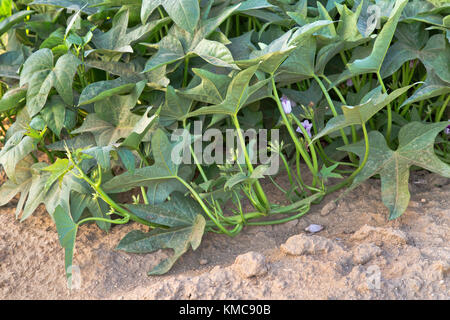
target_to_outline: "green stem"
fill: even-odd
[[[207,215],[222,232],[232,237],[232,233],[223,226],[210,211],[208,207],[205,204],[198,193],[183,179],[177,176],[176,175],[176,179],[182,183],[191,193]]]
[[[309,212],[310,206],[305,206],[300,213],[286,218],[276,220],[266,221],[252,222],[248,222],[247,225],[258,226],[270,225],[279,224],[285,223],[299,218]]]
[[[227,38],[229,37],[229,33],[231,25],[231,17],[228,17],[226,22],[225,33],[225,34]]]
[[[440,122],[444,112],[445,111],[450,99],[450,95],[449,95],[441,107],[436,115],[435,122]]]
[[[285,113],[280,100],[276,87],[275,81],[273,76],[271,77],[272,83],[272,88],[274,96],[273,97],[276,102],[284,123],[293,141],[297,151],[300,153],[308,167],[313,174],[313,185],[315,186],[317,183],[317,177],[318,173],[315,169],[308,154],[304,148],[304,147],[299,141],[297,136],[294,131],[294,130]]]
[[[292,176],[292,174],[288,164],[285,156],[284,156],[281,151],[279,154],[281,159],[282,159],[284,165],[287,173],[290,184],[293,185],[294,183]]]
[[[197,157],[192,147],[192,145],[189,145],[191,155],[192,155],[194,162],[196,165],[205,183],[206,181],[207,183],[208,179],[202,167],[199,162]],[[184,119],[183,122],[183,128],[186,129],[186,119]]]
[[[68,157],[70,161],[74,164],[74,167],[78,169],[79,174],[78,178],[85,180],[95,191],[109,206],[115,210],[117,214],[125,218],[125,217],[129,216],[130,219],[139,223],[152,227],[165,227],[163,226],[151,223],[136,216],[130,212],[126,210],[120,206],[105,193],[99,184],[91,180],[84,172],[75,161],[74,162],[70,153],[68,153]]]
[[[386,139],[389,145],[390,141],[392,128],[392,113],[391,106],[389,103],[387,106],[387,126]],[[377,72],[377,77],[379,82],[382,88],[383,92],[383,93],[387,93],[387,91],[381,76],[379,72]]]
[[[329,95],[327,90],[322,82],[318,76],[314,75],[313,76],[313,77],[319,85],[327,101],[328,105],[329,105],[334,117],[338,116],[338,114],[333,103],[331,98]],[[343,129],[340,129],[340,131],[343,141],[345,145],[348,145],[349,143],[348,139]]]
[[[331,193],[345,186],[349,183],[353,181],[354,177],[363,169],[368,159],[369,153],[369,140],[367,131],[365,123],[363,121],[362,126],[364,136],[365,146],[365,152],[364,157],[360,165],[349,177],[339,184],[334,186],[333,186],[327,190],[327,193]]]
[[[236,114],[231,117],[235,127],[237,131],[238,138],[240,142],[245,159],[248,170],[250,174],[252,173],[254,169],[247,151],[244,138],[243,139],[242,133],[238,119]],[[270,207],[269,202],[258,180],[255,183],[256,190],[256,194],[259,200],[262,204],[267,211]]]
[[[159,5],[158,7],[158,11],[160,15],[161,18],[163,19],[165,16],[161,8],[160,7]],[[167,35],[169,31],[167,24],[164,26],[166,33]],[[163,34],[161,32],[161,38],[163,38]]]
[[[311,140],[311,139],[308,134],[308,133],[299,120],[292,113],[292,117],[302,132],[309,147],[310,147],[311,155],[313,163],[313,167],[316,173],[317,172],[319,171],[317,157],[314,145]]]
[[[86,218],[82,220],[77,223],[78,226],[87,222],[92,221],[100,221],[115,224],[121,225],[119,224],[125,224],[129,222],[130,218],[130,216],[126,216],[121,219],[118,219],[114,220],[98,217],[92,217]]]
[[[189,58],[190,57],[186,56],[184,62],[184,71],[183,82],[182,86],[185,87],[187,86],[188,78],[188,72],[189,62]]]

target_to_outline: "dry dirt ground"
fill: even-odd
[[[81,288],[69,291],[66,286],[63,251],[59,244],[56,229],[43,207],[22,224],[14,219],[14,203],[0,209],[0,299],[395,299],[450,299],[450,293],[450,180],[420,171],[413,174],[410,180],[411,204],[402,217],[394,221],[387,221],[387,211],[381,201],[379,180],[370,180],[338,201],[335,207],[332,202],[336,194],[329,196],[302,218],[282,225],[247,228],[233,240],[223,235],[208,234],[195,252],[191,250],[180,259],[169,273],[163,276],[146,276],[147,271],[170,252],[160,251],[146,255],[129,254],[113,250],[120,240],[128,231],[140,227],[135,224],[114,227],[107,235],[93,225],[83,225],[78,234],[74,264],[79,265],[80,279],[73,279]],[[311,223],[323,225],[324,229],[312,236],[303,230]],[[280,199],[279,192],[268,185],[264,185],[273,200]]]

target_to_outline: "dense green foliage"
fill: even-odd
[[[319,0],[164,0],[2,0],[0,8],[0,96],[0,164],[8,178],[0,188],[0,205],[5,205],[19,194],[16,217],[25,220],[43,203],[55,222],[62,246],[66,253],[66,268],[69,278],[77,230],[82,223],[93,222],[106,233],[112,224],[124,224],[131,220],[149,227],[150,232],[132,231],[118,245],[118,249],[136,253],[147,253],[163,248],[173,248],[174,254],[151,270],[150,274],[166,273],[183,253],[199,246],[205,232],[215,232],[235,236],[246,226],[282,223],[302,216],[326,195],[344,187],[354,188],[370,177],[381,179],[382,198],[393,220],[405,211],[409,201],[408,179],[410,171],[420,167],[450,178],[450,153],[447,105],[450,97],[450,2],[440,0]],[[243,156],[244,163],[207,164],[199,160],[191,147],[193,162],[180,164],[172,159],[178,143],[171,140],[171,134],[180,127],[193,131],[194,121],[200,121],[204,129],[236,130],[238,139],[246,148],[232,151],[232,157]],[[288,189],[279,186],[267,171],[268,165],[252,162],[252,141],[247,141],[240,129],[280,129],[280,142],[272,142],[265,151],[280,158],[279,174],[286,174],[291,185]],[[266,195],[270,188],[279,188],[285,195],[284,206],[270,203]],[[126,201],[117,195],[131,192],[134,200]],[[244,202],[253,205],[253,212],[243,212]]]

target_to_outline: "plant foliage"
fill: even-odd
[[[43,203],[55,223],[61,245],[65,251],[65,270],[70,281],[77,230],[82,224],[92,222],[107,233],[113,224],[125,224],[131,220],[149,227],[149,232],[133,230],[121,240],[116,249],[141,254],[161,249],[173,249],[173,254],[152,269],[149,274],[165,274],[186,251],[198,248],[205,233],[212,232],[235,236],[246,226],[282,223],[302,216],[326,195],[342,188],[355,188],[369,178],[380,179],[382,199],[389,211],[389,219],[395,219],[405,213],[410,197],[408,183],[410,171],[422,168],[450,178],[449,114],[450,86],[450,4],[448,0],[341,0],[337,1],[277,0],[76,0],[2,0],[0,9],[0,166],[7,178],[0,187],[0,205],[5,205],[17,196],[16,217],[25,220]],[[179,128],[193,133],[198,123],[204,128],[224,133],[233,128],[236,135],[223,139],[236,141],[241,147],[226,150],[228,162],[205,161],[195,150],[195,146],[210,147],[197,133],[189,136],[187,146],[172,136]],[[244,136],[241,129],[262,129],[279,130],[280,140],[256,149],[256,142]],[[267,163],[253,162],[254,157],[264,152],[281,160],[276,174],[287,174],[290,183],[289,187],[277,185]],[[266,194],[276,187],[285,195],[284,206],[271,203]],[[179,163],[174,159],[186,150],[191,161]],[[250,212],[243,212],[245,202],[254,207]],[[131,195],[133,200],[123,201],[120,193]]]

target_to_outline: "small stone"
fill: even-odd
[[[257,252],[252,251],[238,256],[235,261],[234,266],[239,273],[240,273],[243,278],[249,278],[264,275],[267,271],[267,267],[266,260],[265,256]]]
[[[414,201],[410,201],[408,205],[408,207],[413,208],[418,208],[422,205],[418,202]]]
[[[427,202],[426,201],[425,197],[424,199],[423,197],[420,201],[423,203]]]
[[[382,251],[379,247],[372,243],[364,243],[359,245],[354,249],[353,256],[353,261],[357,264],[361,264],[361,265],[365,264],[374,258],[380,255]]]
[[[208,260],[206,259],[200,259],[199,262],[200,265],[204,265],[208,264]]]
[[[306,229],[305,227],[305,231],[312,233],[316,233],[321,231],[322,229],[323,231],[323,226],[316,224],[310,224]]]
[[[322,208],[321,213],[320,211],[321,216],[325,216],[329,214],[330,212],[336,208],[336,202],[334,201],[330,201]]]
[[[296,227],[299,221],[298,219],[294,219],[294,220],[286,222],[284,225],[288,228],[290,229],[295,227],[295,225]]]
[[[326,238],[314,235],[310,236],[304,234],[300,234],[290,237],[286,242],[286,243],[281,245],[280,248],[284,253],[292,255],[316,254],[321,253],[326,253],[332,250],[334,245],[332,241]]]
[[[397,229],[389,228],[378,227],[374,227],[367,225],[365,225],[362,227],[352,235],[351,239],[359,241],[363,240],[367,242],[372,242],[378,245],[386,244],[387,245],[403,245],[407,243],[407,238],[406,234],[402,231]]]

